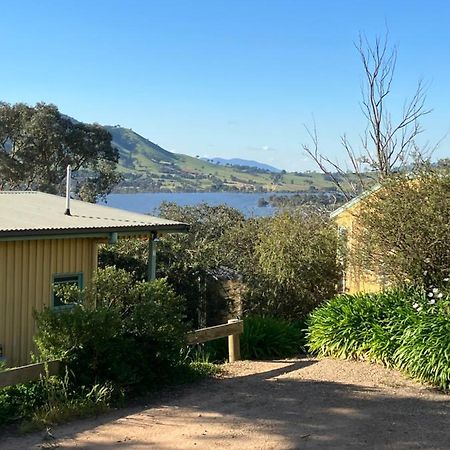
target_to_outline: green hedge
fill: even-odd
[[[309,350],[320,356],[331,356],[341,358],[361,359],[378,362],[401,369],[413,377],[433,384],[443,389],[450,389],[450,295],[438,290],[426,292],[421,290],[404,289],[375,294],[344,295],[338,296],[315,310],[309,318],[307,337]]]
[[[241,354],[242,359],[259,360],[264,359],[292,357],[304,352],[305,340],[303,328],[305,327],[304,322],[293,323],[286,320],[272,317],[249,316],[244,319],[244,333],[240,336]],[[227,343],[227,338],[209,342],[204,345],[203,351],[207,359],[221,362],[226,360],[228,356]]]

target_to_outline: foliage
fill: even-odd
[[[194,206],[187,206],[183,207],[179,206],[174,203],[163,202],[160,206],[160,213],[162,217],[187,223],[191,226],[189,234],[172,235],[163,242],[172,244],[172,251],[170,257],[173,259],[182,259],[194,269],[200,268],[203,269],[214,268],[223,263],[223,249],[220,239],[228,229],[236,224],[244,221],[244,216],[237,209],[224,205],[214,206],[210,206],[205,203]]]
[[[352,256],[358,265],[368,268],[379,274],[383,274],[386,282],[402,284],[405,280],[427,287],[439,285],[449,276],[450,258],[450,242],[448,238],[450,234],[450,171],[443,169],[436,172],[430,168],[423,168],[414,179],[404,175],[398,175],[385,182],[382,188],[365,200],[361,210],[357,215],[359,226],[355,231],[355,238],[358,243]]]
[[[215,269],[224,264],[226,253],[222,244],[223,238],[229,228],[244,221],[243,215],[235,209],[225,205],[211,206],[204,204],[182,207],[172,203],[163,202],[160,207],[161,216],[173,220],[184,222],[190,224],[190,230],[188,234],[168,235],[161,239],[159,246],[158,272],[160,276],[166,276],[169,282],[174,286],[175,290],[186,298],[187,316],[195,328],[206,326],[206,306],[212,299],[208,298],[207,283],[213,279]]]
[[[285,320],[271,317],[249,317],[245,319],[244,328],[244,332],[242,336],[242,354],[244,359],[260,359],[281,358],[295,356],[302,352],[302,348],[303,338],[300,326],[289,322]]]
[[[55,377],[45,377],[40,382],[43,386],[46,398],[43,405],[33,410],[29,417],[22,417],[26,419],[21,426],[21,430],[26,432],[37,430],[72,420],[86,417],[106,411],[110,407],[113,388],[110,384],[101,385],[97,384],[89,387],[84,386],[74,389],[70,387],[67,371],[65,378]]]
[[[341,267],[336,262],[337,237],[333,226],[323,213],[312,207],[281,213],[273,218],[245,218],[235,209],[225,206],[212,207],[204,204],[194,207],[182,207],[164,202],[160,208],[164,217],[189,223],[191,227],[190,234],[164,236],[160,239],[158,254],[158,275],[166,277],[175,290],[186,298],[188,318],[196,328],[205,325],[203,315],[206,307],[212,300],[206,284],[214,278],[216,273],[225,267],[235,273],[236,278],[242,280],[244,287],[244,310],[248,314],[271,315],[293,320],[303,317],[319,302],[335,294]],[[145,241],[131,240],[101,249],[100,260],[103,266],[112,263],[131,271],[138,280],[145,275],[148,250]]]
[[[23,418],[31,416],[35,410],[43,406],[45,403],[46,396],[45,387],[42,383],[27,383],[19,385],[2,388],[0,390],[0,425],[15,422]]]
[[[305,343],[303,327],[305,323],[300,322],[293,323],[285,320],[272,317],[251,316],[244,318],[244,332],[240,335],[241,355],[242,359],[247,360],[255,360],[277,358],[284,358],[298,355],[303,352]],[[228,355],[227,348],[227,338],[206,343],[203,347],[202,350],[205,360],[222,361],[226,360]]]
[[[263,305],[263,313],[294,320],[303,317],[322,301],[335,295],[340,274],[340,267],[336,259],[337,241],[337,234],[334,227],[327,217],[315,209],[308,208],[287,212],[282,212],[266,223],[264,227],[259,230],[258,240],[255,246],[255,252],[261,276],[259,278],[265,280],[266,292],[259,294],[261,299],[259,306]],[[247,305],[250,311],[258,305],[253,292],[253,304]]]
[[[186,299],[186,315],[194,327],[204,326],[204,320],[202,306],[208,303],[207,283],[212,277],[212,271],[224,263],[226,254],[223,250],[222,240],[228,229],[236,224],[244,221],[242,214],[235,209],[224,205],[216,206],[209,206],[205,204],[194,206],[181,207],[175,204],[165,202],[160,205],[161,216],[170,219],[190,223],[190,234],[166,235],[162,236],[158,244],[157,277],[166,277],[171,286]],[[102,267],[112,264],[131,272],[136,280],[141,280],[145,278],[147,270],[148,246],[147,241],[137,239],[122,240],[114,246],[106,246],[100,250],[99,260]]]
[[[398,347],[394,355],[394,361],[396,366],[408,373],[415,378],[427,381],[443,389],[450,389],[450,356],[448,351],[450,347],[450,324],[449,315],[441,310],[437,310],[430,314],[423,313],[419,314],[420,318],[416,323],[411,324],[405,329]]]
[[[329,355],[344,358],[362,358],[387,364],[392,364],[392,356],[398,344],[398,340],[405,326],[416,318],[416,312],[413,307],[414,297],[422,295],[412,291],[406,292],[394,290],[379,294],[366,294],[342,295],[335,298],[313,312],[309,320],[308,343],[310,350],[323,356]]]
[[[164,279],[148,282],[135,282],[127,271],[108,268],[104,270],[99,270],[92,287],[82,292],[83,302],[77,306],[59,311],[47,309],[36,314],[38,329],[35,340],[41,359],[56,359],[61,358],[68,363],[78,385],[89,385],[108,382],[134,390],[138,389],[147,389],[169,377],[172,369],[180,362],[180,350],[184,342],[185,329],[183,311],[183,300],[173,292]]]
[[[315,310],[310,316],[307,337],[309,350],[321,356],[361,359],[380,362],[403,370],[410,375],[423,381],[432,383],[441,388],[446,389],[450,388],[450,355],[448,351],[450,343],[450,297],[449,292],[425,291],[418,289],[407,288],[374,294],[340,295]]]
[[[88,388],[84,386],[75,389],[69,385],[69,379],[67,371],[65,377],[47,376],[42,377],[39,381],[26,383],[0,389],[0,425],[25,420],[21,427],[26,431],[37,429],[64,422],[70,419],[83,417],[94,414],[107,409],[110,404],[112,389],[111,385],[95,385]]]
[[[191,358],[188,362],[182,365],[178,366],[178,370],[174,378],[177,384],[188,383],[194,382],[199,380],[217,375],[221,373],[221,368],[217,365],[211,362],[195,358]]]
[[[2,189],[32,189],[52,193],[62,193],[64,188],[63,183],[66,172],[66,167],[69,163],[75,171],[83,169],[80,181],[76,187],[77,192],[82,199],[91,201],[110,192],[119,179],[114,170],[118,160],[118,152],[111,144],[111,135],[102,126],[83,124],[61,114],[56,106],[38,102],[34,107],[21,103],[12,105],[0,102],[0,185]]]
[[[119,268],[126,269],[137,280],[144,280],[147,274],[148,254],[148,239],[130,238],[128,239],[120,239],[116,244],[104,245],[100,246],[98,259],[100,268],[105,268],[113,266]],[[162,254],[158,251],[158,257]]]

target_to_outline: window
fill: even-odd
[[[62,298],[58,295],[56,287],[63,285],[73,286],[77,287],[81,289],[83,286],[83,273],[75,273],[73,274],[57,274],[53,275],[53,283],[52,306],[55,308],[69,307],[75,303],[69,303],[63,302]]]

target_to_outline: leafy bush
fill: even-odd
[[[27,383],[19,385],[7,387],[0,389],[0,425],[15,422],[27,417],[31,417],[34,411],[41,407],[45,404],[46,394],[45,387],[40,383]]]
[[[66,372],[66,376],[62,378],[54,376],[50,377],[45,376],[40,381],[17,385],[0,389],[0,425],[26,420],[22,427],[26,430],[38,429],[76,418],[84,417],[107,409],[111,399],[112,387],[108,385],[95,385],[89,388],[83,387],[74,389],[69,386],[69,379]]]
[[[439,302],[434,298],[431,292],[410,288],[375,294],[341,295],[335,298],[316,309],[310,316],[307,338],[310,351],[321,356],[330,356],[342,358],[350,358],[381,362],[387,365],[400,368],[412,376],[445,389],[450,388],[450,327],[449,312],[450,296],[442,292],[438,294]]]
[[[244,359],[251,359],[256,360],[261,359],[282,358],[295,356],[303,352],[305,343],[302,323],[292,323],[285,320],[271,317],[264,317],[252,316],[244,319],[244,332],[240,335],[241,357]],[[228,358],[227,342],[227,338],[209,342],[204,345],[203,352],[207,360],[218,361],[224,361]]]
[[[255,251],[260,272],[264,280],[262,284],[267,292],[259,292],[258,296],[253,295],[251,300],[246,303],[247,310],[253,312],[255,308],[260,309],[259,313],[268,314],[291,320],[304,317],[321,302],[334,296],[337,292],[337,286],[341,276],[341,269],[336,257],[338,238],[334,224],[330,222],[328,215],[315,208],[304,208],[292,211],[286,211],[278,214],[259,230]],[[258,287],[253,294],[258,292]]]
[[[365,199],[356,220],[360,226],[354,228],[354,237],[359,244],[350,255],[354,265],[367,268],[379,274],[383,274],[385,281],[394,284],[402,283],[408,279],[412,283],[426,288],[432,285],[442,285],[444,279],[449,277],[450,257],[450,242],[448,238],[450,231],[450,169],[441,168],[437,171],[427,167],[421,168],[413,180],[409,175],[397,174],[384,181],[382,188]]]
[[[183,346],[186,327],[183,320],[183,300],[173,292],[164,279],[147,282],[135,282],[131,276],[123,270],[109,268],[99,270],[92,287],[79,294],[84,298],[82,303],[70,309],[58,310],[47,309],[36,314],[38,329],[35,340],[41,359],[62,359],[67,362],[78,385],[93,385],[99,383],[111,382],[116,385],[133,389],[148,389],[170,377],[172,369],[180,363],[180,350]]]
[[[307,339],[309,350],[322,356],[333,356],[343,358],[361,358],[391,364],[393,354],[398,344],[398,339],[402,332],[402,328],[414,320],[416,312],[412,306],[413,302],[405,298],[405,291],[390,291],[380,294],[368,294],[342,295],[337,297],[318,308],[310,315]],[[409,295],[414,295],[414,291],[410,291]]]
[[[158,244],[158,253],[157,276],[167,278],[168,282],[178,294],[184,296],[186,303],[186,312],[188,320],[197,328],[204,325],[205,307],[209,302],[208,293],[206,287],[207,281],[211,278],[210,271],[224,264],[226,254],[223,250],[222,239],[224,234],[233,226],[244,221],[244,217],[239,211],[226,205],[212,206],[205,204],[184,207],[168,202],[163,202],[160,206],[160,216],[170,219],[190,223],[190,231],[186,234],[169,234],[162,236]],[[113,265],[126,270],[131,273],[136,280],[143,280],[147,272],[148,243],[140,239],[120,240],[115,246],[101,246],[99,253],[99,265],[104,268]]]
[[[393,356],[396,366],[408,373],[413,377],[430,382],[435,385],[446,390],[450,388],[450,317],[441,310],[438,310],[431,314],[424,313],[419,315],[419,320],[415,323],[410,325],[405,329],[398,347]]]
[[[99,252],[98,259],[100,268],[105,269],[109,267],[116,267],[120,269],[124,269],[129,273],[137,280],[143,280],[146,278],[148,265],[148,250],[149,246],[147,240],[136,238],[131,238],[127,239],[121,239],[115,244],[99,246]]]
[[[299,324],[295,325],[285,320],[271,317],[247,317],[244,322],[244,332],[242,336],[242,354],[244,359],[258,359],[281,358],[294,356],[299,354],[302,350],[303,338],[301,329]]]
[[[158,276],[165,276],[173,288],[186,299],[186,312],[189,320],[195,328],[205,326],[206,310],[213,294],[208,289],[208,283],[213,279],[219,268],[227,267],[243,282],[243,306],[248,315],[269,315],[292,320],[303,317],[320,302],[335,295],[341,269],[336,260],[337,236],[335,228],[326,215],[314,208],[304,207],[300,210],[281,213],[273,218],[255,218],[245,219],[240,212],[224,205],[216,206],[201,205],[193,207],[182,207],[169,203],[163,203],[160,208],[163,217],[188,223],[192,226],[188,234],[163,236],[158,245]],[[122,242],[112,247],[103,247],[100,252],[100,265],[113,264],[131,271],[135,279],[142,279],[146,272],[148,246],[146,242],[137,239]]]
[[[31,431],[66,422],[70,420],[86,417],[103,412],[109,408],[113,391],[113,387],[108,384],[101,385],[97,384],[88,388],[85,386],[75,390],[70,390],[69,379],[66,372],[65,378],[55,377],[48,377],[41,380],[47,398],[43,405],[33,411],[30,419],[22,424],[22,431]]]

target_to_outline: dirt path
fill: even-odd
[[[152,405],[125,409],[94,419],[82,421],[55,428],[53,448],[86,450],[123,449],[129,450],[158,449],[332,449],[450,449],[450,396],[432,390],[406,379],[396,372],[374,365],[349,361],[301,359],[263,362],[242,362],[228,365],[226,375],[219,379],[208,380],[171,393],[166,393]],[[50,447],[42,441],[41,433],[22,437],[0,439],[0,449],[5,450],[21,450]]]

